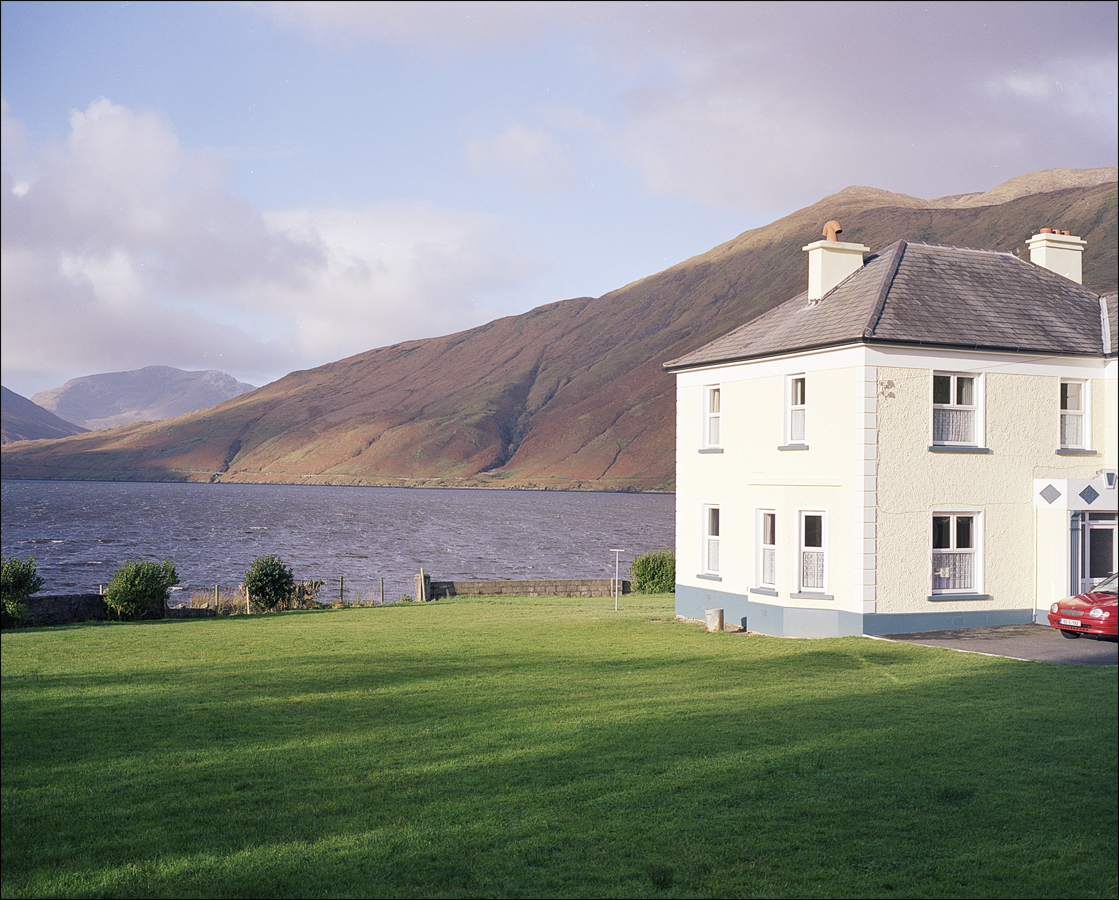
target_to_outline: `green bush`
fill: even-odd
[[[104,598],[107,607],[120,618],[163,617],[171,587],[179,583],[175,563],[167,561],[161,563],[142,561],[126,561],[113,575]]]
[[[631,567],[634,591],[641,593],[673,593],[675,589],[675,553],[671,550],[661,550],[648,553],[635,558]]]
[[[20,623],[27,618],[27,611],[24,602],[28,597],[41,589],[44,582],[38,574],[34,557],[30,556],[26,561],[15,558],[1,559],[0,564],[0,593],[2,593],[2,607],[4,615]]]
[[[274,609],[277,605],[290,603],[295,596],[295,583],[292,570],[279,556],[269,555],[256,558],[245,575],[244,588],[254,611],[261,612]]]

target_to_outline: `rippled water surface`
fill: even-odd
[[[674,546],[674,494],[589,493],[354,487],[3,481],[0,485],[2,500],[2,549],[4,557],[34,555],[47,592],[95,592],[126,559],[174,560],[181,580],[180,590],[211,590],[217,584],[234,588],[256,556],[273,553],[283,557],[299,579],[321,578],[337,592],[339,575],[344,577],[347,597],[375,592],[382,577],[391,586],[408,584],[421,567],[436,580],[608,577],[614,575],[614,548],[621,549],[622,573],[635,555]]]

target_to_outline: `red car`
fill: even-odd
[[[1119,622],[1119,587],[1119,573],[1114,573],[1088,591],[1052,604],[1048,617],[1050,625],[1059,630],[1065,638],[1077,638],[1082,634],[1116,639]]]

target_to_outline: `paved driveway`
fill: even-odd
[[[1095,640],[1090,638],[1066,639],[1049,625],[1023,624],[939,631],[883,636],[883,639],[1019,659],[1078,665],[1119,666],[1119,643]]]

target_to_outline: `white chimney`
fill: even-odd
[[[809,272],[808,298],[811,304],[818,301],[829,291],[849,276],[861,268],[863,264],[863,254],[869,252],[870,248],[865,245],[838,241],[837,236],[842,230],[838,221],[829,221],[824,227],[823,234],[825,238],[805,246],[802,250],[808,252]]]
[[[1049,228],[1042,228],[1039,233],[1030,238],[1027,242],[1030,252],[1030,261],[1082,285],[1082,255],[1086,242],[1077,236],[1073,236],[1067,231],[1063,232]]]

